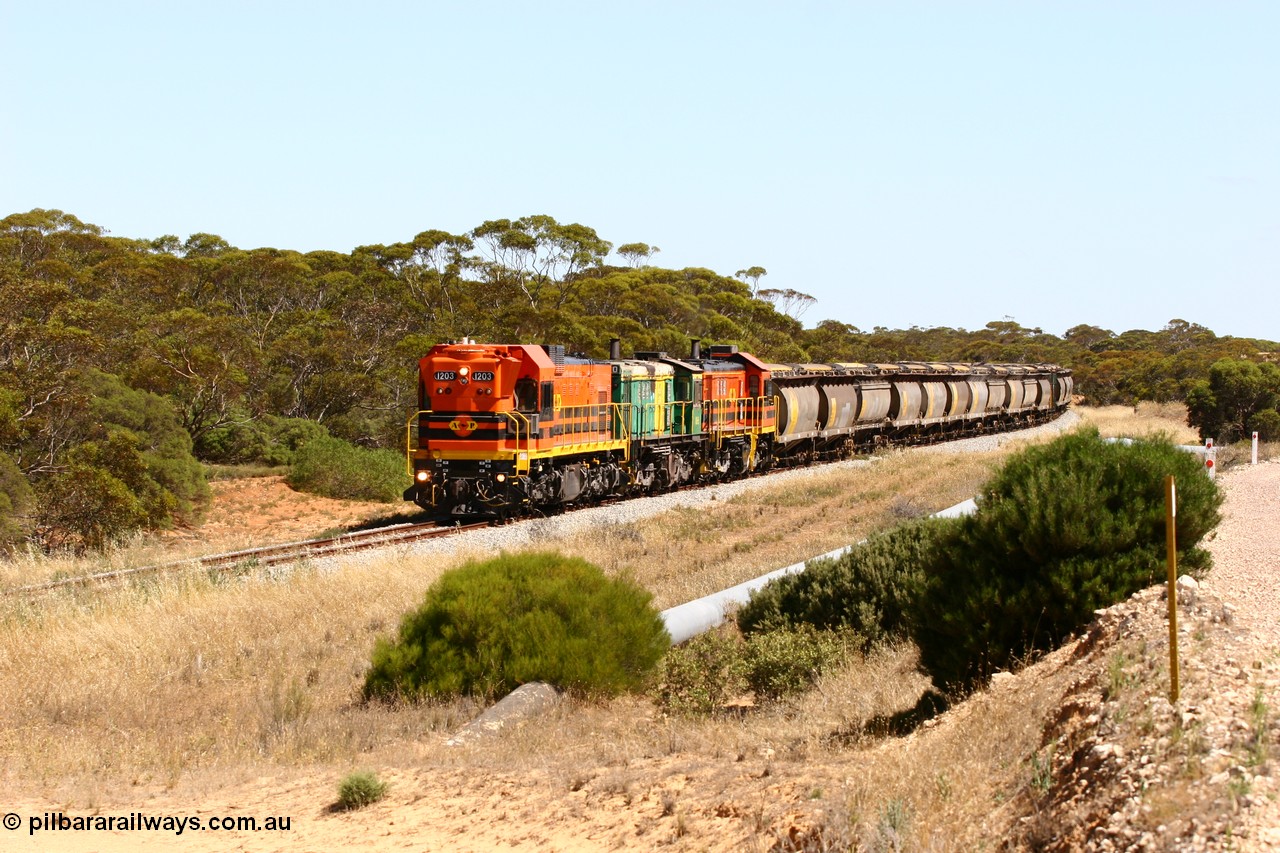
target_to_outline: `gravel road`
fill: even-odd
[[[1266,703],[1271,742],[1275,744],[1278,713],[1280,709],[1280,684],[1264,672],[1272,670],[1280,650],[1280,462],[1268,462],[1260,464],[1240,466],[1219,475],[1219,481],[1225,492],[1224,517],[1208,547],[1215,561],[1205,586],[1235,608],[1233,622],[1241,647],[1228,650],[1235,660],[1263,662],[1262,687],[1261,699]],[[1241,818],[1242,839],[1239,844],[1231,843],[1228,849],[1247,851],[1272,851],[1280,849],[1280,800],[1270,797],[1258,808],[1249,809]],[[1229,693],[1231,684],[1222,684],[1222,688]],[[1264,763],[1260,773],[1270,772]]]
[[[1207,581],[1215,591],[1235,607],[1242,621],[1251,623],[1252,632],[1259,641],[1280,651],[1280,462],[1239,466],[1220,475],[1220,485],[1225,489],[1224,519],[1208,547],[1215,563]]]

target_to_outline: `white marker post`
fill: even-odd
[[[1177,616],[1177,593],[1176,578],[1177,572],[1176,549],[1176,489],[1174,476],[1170,475],[1166,477],[1166,526],[1168,605],[1170,670],[1170,702],[1176,704],[1179,697],[1179,682]]]
[[[1205,441],[1205,453],[1204,460],[1207,473],[1210,479],[1215,479],[1215,471],[1216,451],[1214,447],[1214,438],[1207,438]]]
[[[1256,465],[1258,461],[1258,451],[1259,435],[1257,431],[1252,432],[1252,443],[1251,464]]]

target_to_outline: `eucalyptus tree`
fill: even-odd
[[[760,266],[752,266],[748,268],[739,270],[734,275],[741,280],[750,282],[751,296],[756,296],[759,289],[759,279],[767,274],[767,270]]]
[[[548,215],[533,215],[514,220],[502,219],[486,221],[468,233],[482,251],[475,266],[483,276],[518,291],[531,309],[536,309],[547,297],[557,309],[578,289],[578,273],[593,267],[601,267],[613,244],[600,238],[594,229],[580,224],[561,224]]]
[[[622,244],[616,248],[616,253],[626,259],[628,263],[633,269],[647,265],[652,256],[660,251],[659,247],[640,242]]]

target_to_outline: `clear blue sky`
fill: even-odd
[[[348,251],[359,245],[403,241],[428,228],[462,233],[488,219],[539,213],[591,226],[615,245],[639,240],[661,247],[657,265],[707,267],[724,274],[757,264],[769,270],[761,286],[798,289],[818,298],[803,320],[837,319],[863,328],[949,325],[973,329],[1005,317],[1058,334],[1077,323],[1156,330],[1176,316],[1223,333],[1280,340],[1280,2],[1260,2],[739,2],[240,3],[0,2],[0,215],[41,207],[62,209],[125,237],[215,232],[237,246]]]

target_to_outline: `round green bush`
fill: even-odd
[[[1095,430],[1082,430],[1012,456],[984,487],[978,499],[978,511],[942,533],[931,552],[925,587],[911,620],[911,633],[921,651],[921,663],[941,689],[965,689],[1058,643],[1087,624],[1096,609],[1106,607],[1165,577],[1165,479],[1173,474],[1177,490],[1176,533],[1180,571],[1199,573],[1209,568],[1209,555],[1197,545],[1220,521],[1221,492],[1204,473],[1200,459],[1159,438],[1126,444],[1103,442]]]
[[[313,439],[302,445],[294,455],[294,461],[286,480],[293,489],[339,499],[393,502],[401,500],[403,491],[412,483],[406,471],[403,455],[390,451],[360,448],[336,438],[326,436]]]
[[[339,782],[337,807],[342,810],[357,810],[384,799],[388,789],[388,783],[381,781],[373,772],[364,771],[350,773]]]
[[[508,692],[523,683],[541,681],[584,695],[612,695],[640,688],[671,642],[648,592],[627,580],[606,577],[600,569],[580,559],[549,552],[529,552],[470,563],[444,574],[428,591],[420,608],[404,617],[395,641],[378,640],[364,688],[365,698],[401,696],[453,696],[464,694],[489,698]]]

